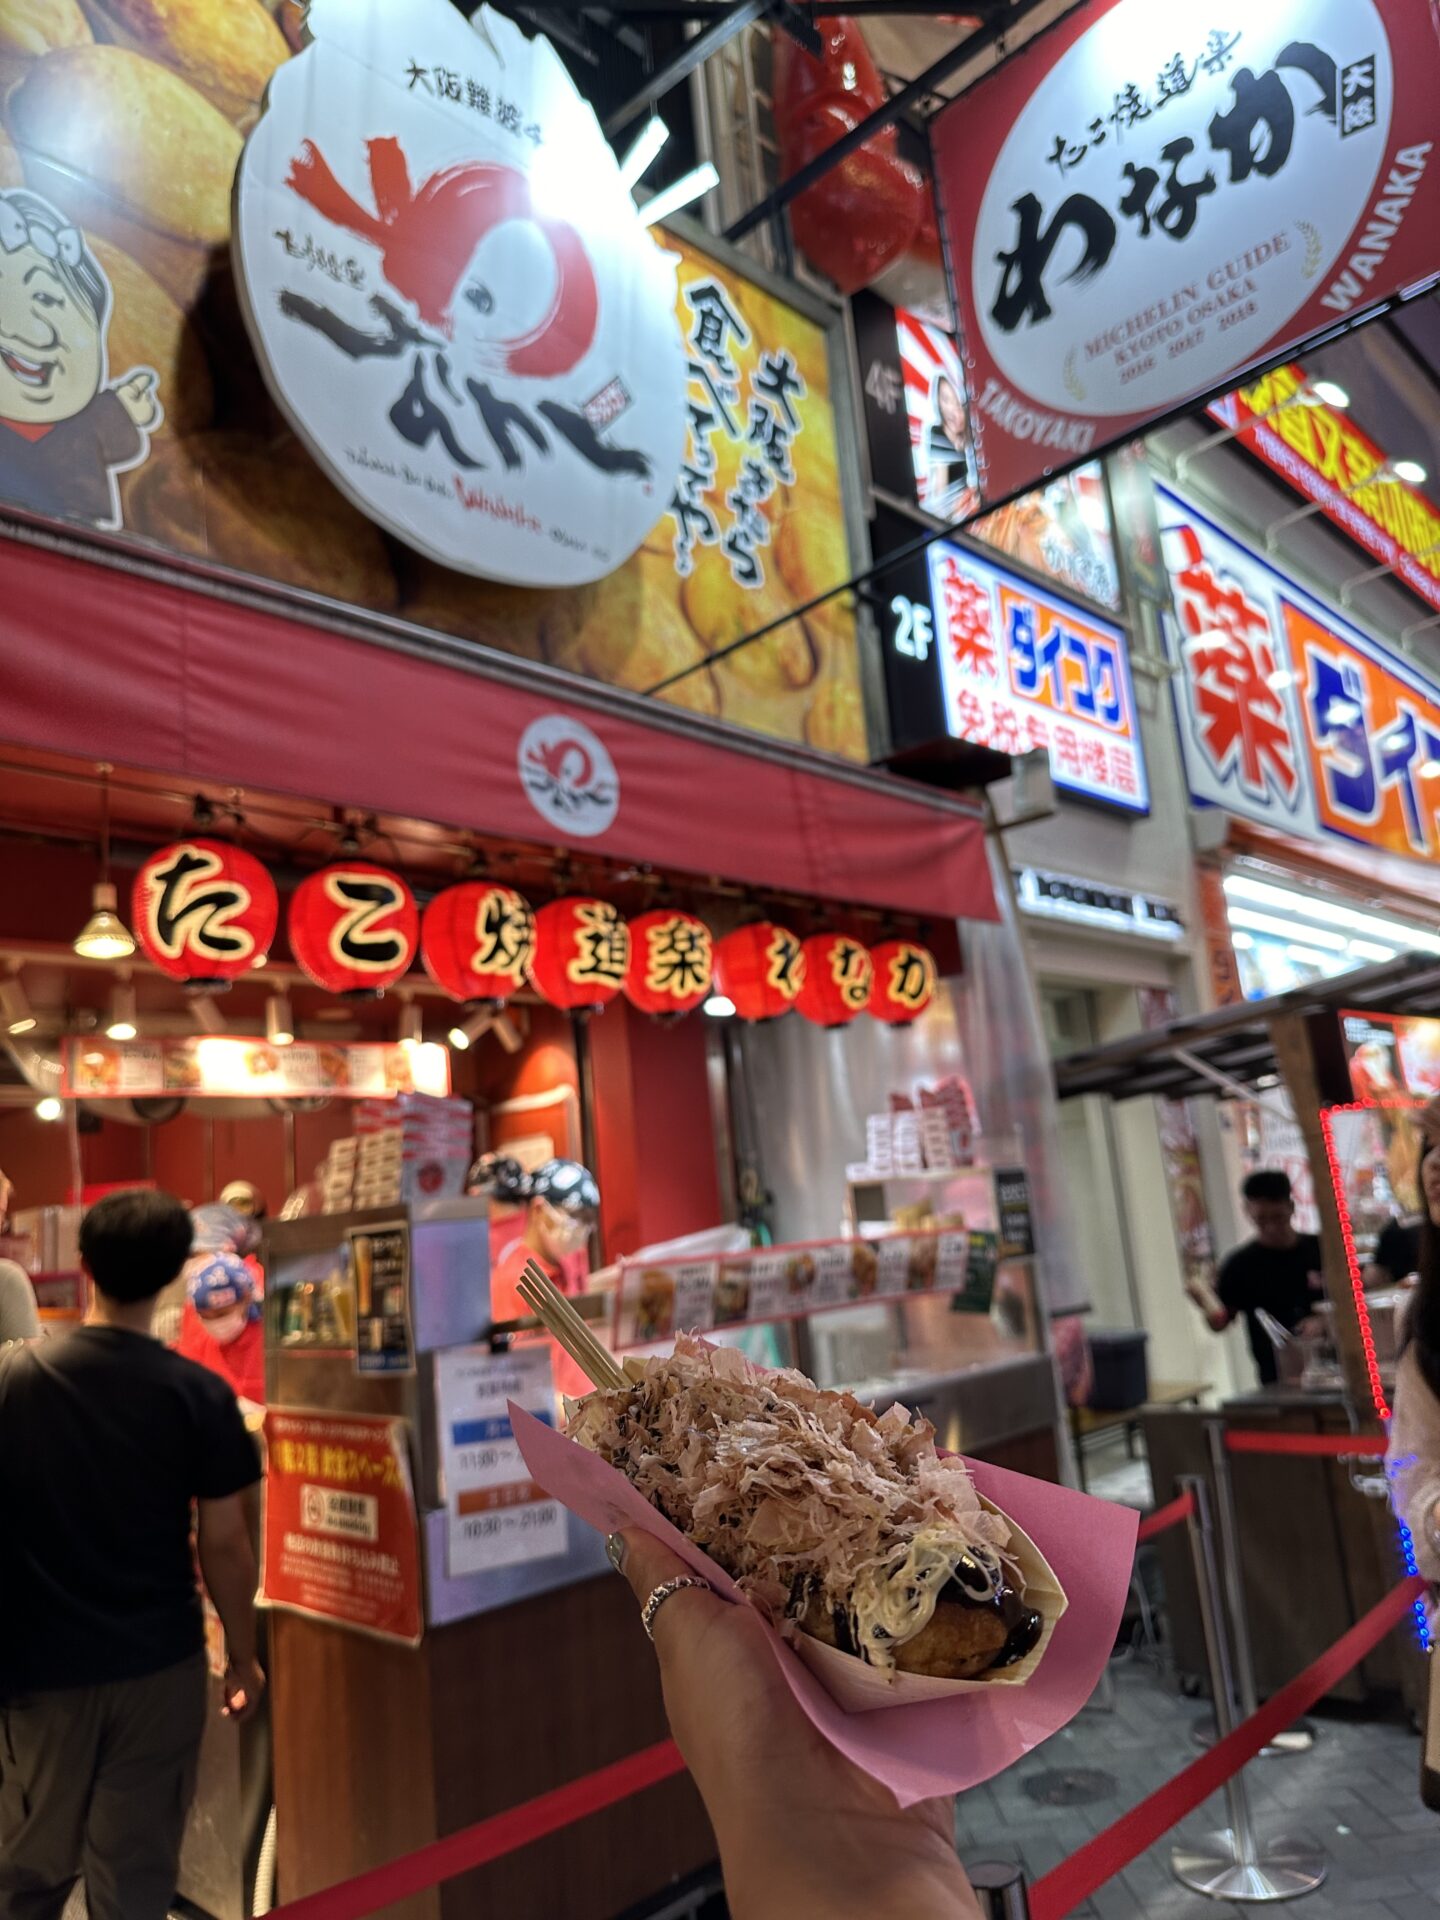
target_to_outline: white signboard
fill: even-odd
[[[276,72],[237,173],[232,232],[248,326],[273,392],[316,458],[365,514],[444,565],[519,585],[573,585],[602,578],[628,558],[664,511],[684,454],[686,362],[675,306],[675,265],[644,228],[595,117],[550,45],[483,6],[470,27],[448,0],[311,0],[306,21],[314,43]]]
[[[446,1350],[436,1356],[437,1419],[447,1512],[447,1572],[452,1579],[564,1553],[567,1544],[564,1508],[544,1494],[530,1478],[511,1430],[508,1406],[510,1400],[550,1425],[555,1421],[555,1394],[548,1346],[496,1355],[481,1347]]]

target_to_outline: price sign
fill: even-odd
[[[876,1242],[877,1264],[876,1292],[881,1295],[889,1295],[903,1292],[907,1289],[912,1245],[911,1239],[903,1236],[890,1236]]]
[[[554,1424],[555,1395],[548,1347],[495,1355],[482,1348],[451,1349],[437,1354],[435,1371],[437,1411],[447,1512],[447,1572],[452,1579],[564,1553],[568,1542],[564,1510],[530,1479],[512,1432],[508,1405],[512,1401],[548,1424]]]
[[[852,1270],[852,1248],[846,1243],[842,1242],[816,1248],[813,1255],[814,1269],[809,1302],[816,1307],[846,1303],[854,1294],[854,1278]]]

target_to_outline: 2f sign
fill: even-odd
[[[934,637],[932,607],[897,594],[890,603],[892,613],[895,617],[894,646],[897,653],[920,662],[928,660]]]

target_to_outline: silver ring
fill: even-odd
[[[686,1589],[712,1590],[709,1582],[697,1576],[680,1576],[657,1585],[649,1595],[642,1610],[642,1623],[648,1637],[653,1641],[653,1624],[660,1607],[676,1593]]]

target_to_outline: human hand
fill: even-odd
[[[222,1713],[237,1724],[242,1723],[252,1717],[257,1710],[266,1687],[266,1677],[258,1661],[252,1658],[242,1661],[230,1660],[223,1679],[223,1702]]]
[[[148,369],[138,369],[129,374],[114,390],[127,415],[136,427],[145,431],[159,423],[161,411],[155,391],[156,374]]]
[[[654,1617],[654,1639],[670,1727],[702,1795],[719,1843],[730,1909],[736,1920],[846,1920],[860,1912],[870,1920],[980,1920],[980,1911],[954,1851],[953,1801],[944,1798],[901,1810],[891,1792],[839,1753],[812,1724],[792,1694],[758,1614],[703,1590],[687,1589],[665,1601]],[[691,1572],[666,1546],[642,1530],[623,1533],[623,1572],[641,1604],[659,1584]]]

